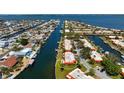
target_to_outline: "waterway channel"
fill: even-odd
[[[30,66],[19,75],[15,78],[20,79],[51,79],[55,78],[55,68],[56,54],[57,54],[55,50],[58,46],[58,42],[60,39],[61,35],[60,31],[62,22],[60,22],[60,23],[57,27],[54,32],[52,32],[51,36],[49,38],[46,42],[46,44],[42,47],[41,48],[37,57],[36,58],[35,63],[31,66]]]
[[[121,59],[121,53],[118,51],[112,48],[107,44],[98,36],[88,36],[88,37],[92,42],[93,40],[93,43],[97,46],[98,46],[103,49],[104,52],[106,52],[106,51],[112,54],[118,58]],[[120,61],[121,63],[121,60]]]
[[[56,54],[55,50],[58,46],[58,43],[57,43],[60,39],[61,35],[60,30],[62,26],[63,21],[66,20],[72,20],[77,21],[84,22],[88,24],[98,26],[110,28],[120,29],[124,29],[124,15],[60,15],[56,14],[58,15],[17,15],[0,15],[0,17],[6,20],[13,20],[32,19],[42,19],[48,21],[46,20],[54,19],[58,19],[62,22],[60,24],[51,35],[44,45],[45,46],[42,46],[37,57],[36,58],[35,63],[27,68],[20,74],[15,78],[17,79],[54,79],[55,77],[55,70]],[[95,42],[93,43],[101,47],[104,51],[108,51],[112,53],[118,57],[122,56],[121,55],[119,52],[113,49],[107,44],[105,44],[103,40],[102,40],[97,36],[90,36],[89,39]]]

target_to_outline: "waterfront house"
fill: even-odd
[[[120,40],[112,39],[112,42],[117,45],[123,48],[124,48],[124,40]]]
[[[9,55],[13,56],[11,55],[18,56],[27,56],[28,54],[28,57],[30,53],[31,55],[32,49],[30,48],[25,48],[21,50],[16,52],[14,51],[9,52]]]
[[[32,48],[32,44],[30,43],[29,43],[25,46],[23,47],[25,48]]]
[[[65,50],[67,51],[71,51],[72,47],[71,42],[71,40],[65,39],[64,42]]]
[[[0,66],[9,67],[9,68],[12,67],[17,63],[16,56],[9,56],[8,58],[0,62]]]
[[[101,54],[96,51],[91,51],[90,55],[91,59],[92,59],[96,62],[102,62],[103,60]]]
[[[65,32],[70,32],[70,30],[69,29],[65,29]]]
[[[7,41],[0,41],[0,48],[3,48],[8,46],[9,44],[9,42]]]
[[[117,37],[115,36],[108,36],[109,39],[115,39]]]
[[[63,64],[72,64],[76,63],[76,60],[74,54],[71,52],[66,52],[65,51],[64,56]]]
[[[84,47],[87,47],[91,49],[92,50],[96,50],[94,46],[90,45],[92,44],[87,41],[89,40],[83,39],[79,39],[84,43]]]
[[[111,34],[109,35],[113,34],[113,31],[109,30],[103,30],[102,33],[105,34]]]
[[[121,68],[121,75],[123,75],[124,77],[124,68]]]
[[[94,78],[88,75],[87,75],[78,68],[77,68],[71,72],[67,75],[66,74],[66,78],[71,79],[94,79]]]
[[[123,37],[121,36],[108,36],[110,40],[111,39],[116,39],[123,40]]]

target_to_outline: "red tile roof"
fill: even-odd
[[[26,48],[32,48],[32,44],[30,43],[25,46],[23,47]]]
[[[0,62],[0,65],[5,65],[3,66],[11,67],[15,65],[17,61],[15,56],[10,56],[10,57],[5,60],[6,61]]]

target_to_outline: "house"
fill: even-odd
[[[114,32],[110,30],[103,30],[102,33],[105,34],[112,34]]]
[[[63,64],[72,64],[76,63],[76,60],[74,54],[71,52],[66,52],[65,51],[64,56]]]
[[[124,68],[121,68],[121,75],[123,75],[124,77]]]
[[[83,39],[79,39],[84,43],[84,47],[87,47],[91,49],[92,50],[96,50],[94,46],[90,45],[92,44],[87,41],[89,40]]]
[[[115,36],[108,36],[109,39],[115,39],[117,37]]]
[[[0,62],[0,66],[1,66],[10,67],[8,68],[12,67],[17,63],[16,56],[9,56],[8,58],[3,61]]]
[[[65,32],[70,32],[70,30],[69,29],[65,29]]]
[[[71,51],[72,47],[71,42],[71,40],[65,39],[64,42],[64,46],[66,51]]]
[[[120,46],[124,48],[124,40],[118,40],[112,39],[112,42],[115,44]]]
[[[7,41],[0,41],[0,48],[3,48],[8,46],[9,44],[9,42]]]
[[[26,48],[32,48],[32,43],[30,43],[25,46],[23,47]]]
[[[103,61],[101,54],[96,51],[91,51],[91,56],[90,54],[91,60],[92,58],[95,62],[99,62]]]
[[[77,68],[71,72],[67,75],[66,74],[66,78],[71,79],[94,79],[94,78],[88,75],[88,76],[78,68]]]
[[[22,50],[17,52],[13,51],[9,52],[9,56],[10,55],[13,56],[11,55],[18,56],[29,56],[30,53],[31,55],[32,49],[30,48],[26,48],[22,49]]]
[[[96,34],[101,34],[102,32],[100,29],[99,31],[95,31]]]

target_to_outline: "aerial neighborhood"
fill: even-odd
[[[68,79],[124,79],[124,30],[115,29],[97,26],[85,23],[85,22],[74,20],[70,20],[50,19],[46,18],[45,20],[36,19],[32,19],[8,20],[0,19],[0,78],[5,79],[22,78],[22,76],[29,78],[45,78]]]
[[[39,51],[40,47],[44,46],[43,45],[49,37],[56,27],[58,25],[59,21],[53,20],[47,21],[49,22],[45,22],[42,20],[22,20],[18,22],[14,21],[1,22],[3,23],[3,26],[6,25],[13,24],[8,27],[11,28],[11,31],[7,31],[9,32],[7,33],[2,32],[2,26],[1,29],[0,46],[0,70],[1,78],[5,79],[6,78],[14,78],[30,65],[32,65],[35,61],[35,59]],[[19,30],[15,30],[12,28],[15,28]],[[2,34],[5,33],[3,36]],[[4,30],[5,28],[3,27],[3,28]],[[6,29],[8,29],[7,27]]]
[[[73,79],[106,79],[119,78],[123,78],[124,72],[124,55],[124,32],[120,30],[104,28],[102,27],[93,26],[82,22],[76,21],[65,20],[64,23],[62,31],[61,30],[62,35],[61,39],[59,43],[58,52],[56,63],[56,78],[60,79],[64,78]],[[120,55],[112,54],[114,53],[110,50],[120,51],[119,52]],[[100,44],[101,42],[106,45],[104,45]]]

